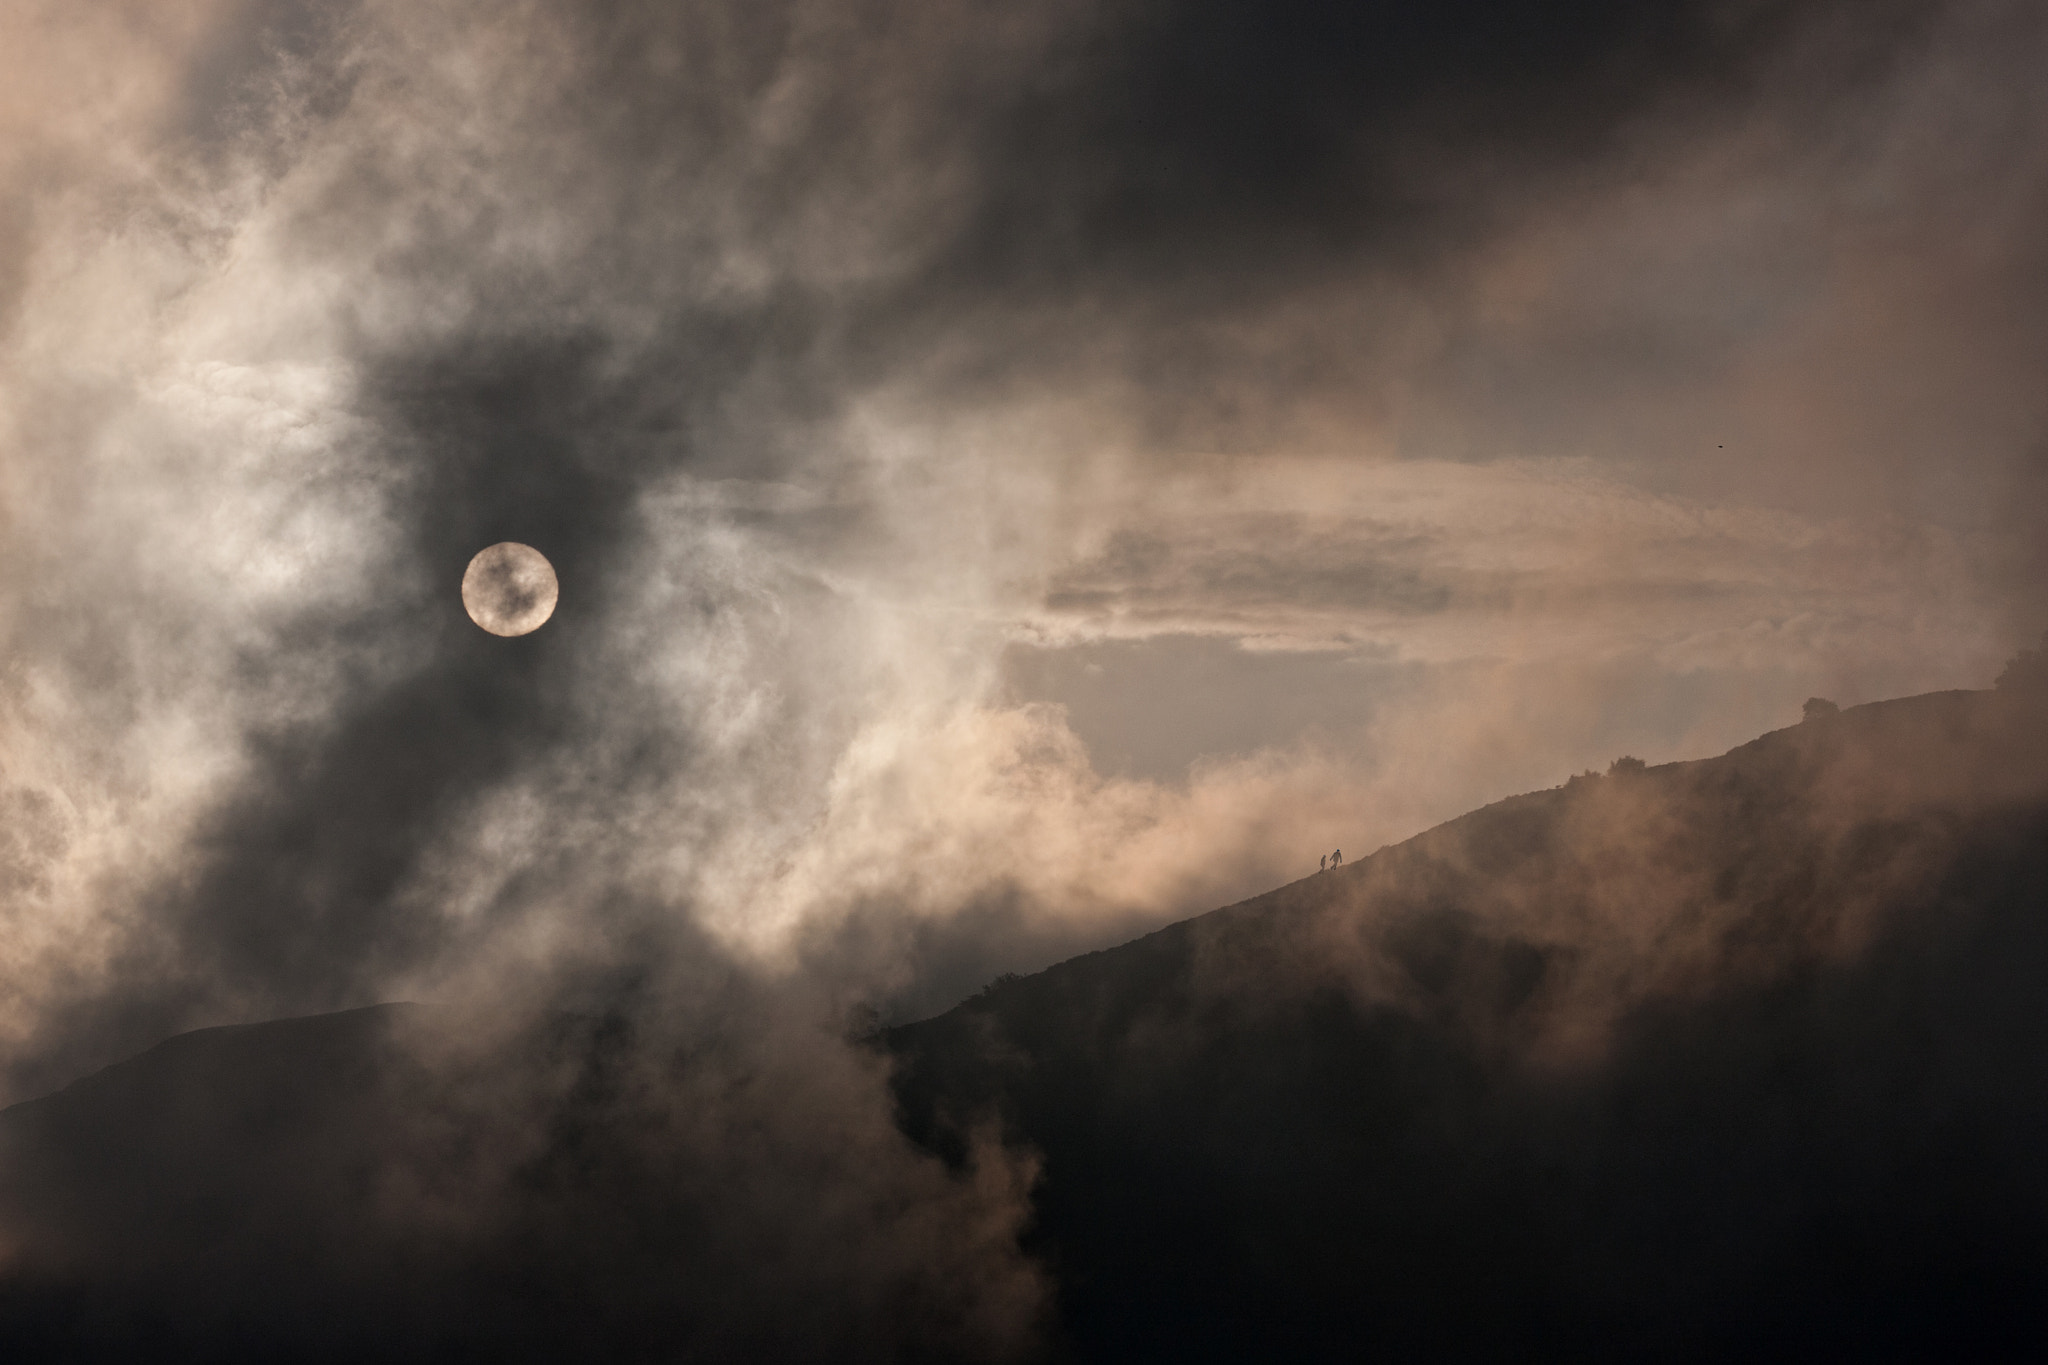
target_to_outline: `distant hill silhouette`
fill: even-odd
[[[370,1169],[392,1156],[387,1129],[410,1067],[394,1036],[414,1006],[381,1006],[310,1018],[188,1032],[42,1099],[0,1110],[0,1232],[30,1254],[0,1274],[0,1358],[31,1360],[253,1358],[282,1345],[275,1327],[288,1320],[294,1337],[327,1345],[339,1359],[370,1348],[366,1318],[388,1325],[408,1317],[398,1289],[417,1267],[378,1246],[378,1272],[365,1283],[359,1252],[379,1240]]]
[[[1357,863],[989,990],[942,1016],[886,1034],[907,1130],[954,1160],[977,1128],[1038,1151],[1044,1164],[1027,1245],[1056,1272],[1066,1351],[1085,1361],[1492,1359],[1994,1358],[2048,1323],[2048,713],[2035,689],[1936,694],[1810,716],[1719,758],[1645,769],[1639,763],[1490,806]]]
[[[1085,1361],[1465,1359],[1991,1358],[2048,1324],[2048,705],[2024,669],[1993,693],[1946,693],[1827,712],[1713,759],[1649,768],[1633,761],[1490,806],[1339,869],[1027,977],[1007,977],[945,1015],[878,1035],[907,1135],[962,1171],[991,1136],[1041,1163],[1025,1243],[1056,1285],[1050,1356]],[[902,1139],[860,1129],[813,1075],[697,1033],[665,1035],[643,1015],[560,1015],[453,1063],[420,1047],[432,1010],[387,1007],[185,1035],[0,1117],[0,1360],[970,1359],[995,1351],[966,1303],[905,1297],[928,1281],[979,1294],[999,1273],[910,1215],[967,1189],[890,1154]]]
[[[830,1067],[793,1067],[748,1044],[733,1049],[699,1031],[678,1037],[645,1005],[601,1016],[549,1013],[515,1034],[476,1041],[450,1011],[403,1004],[184,1034],[45,1098],[0,1111],[0,1362],[99,1362],[345,1362],[1001,1359],[1035,1302],[1035,1283],[1003,1278],[1026,1269],[983,1200],[892,1130],[873,1066],[857,1075],[859,1105],[833,1090],[847,1078]]]

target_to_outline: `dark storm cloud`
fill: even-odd
[[[988,161],[999,177],[969,239],[998,274],[1050,272],[1060,286],[1127,275],[1152,283],[1222,266],[1231,268],[1213,287],[1225,299],[1257,280],[1321,273],[1365,248],[1414,261],[1455,249],[1504,207],[1474,170],[1537,178],[1598,156],[1631,118],[1673,101],[1740,97],[1761,61],[1814,5],[1698,3],[1651,7],[1602,0],[1540,7],[1478,0],[1424,7],[1383,4],[1333,6],[1291,1],[1253,7],[1222,2],[1117,6],[1070,40],[991,133]],[[1876,48],[1893,18],[1883,7],[1860,15],[1863,41]]]
[[[298,161],[256,163],[281,200],[285,261],[344,274],[357,444],[389,483],[396,552],[351,611],[292,622],[259,672],[301,647],[344,659],[359,640],[400,675],[350,681],[311,718],[255,733],[255,769],[205,823],[171,940],[268,999],[331,1003],[442,941],[383,910],[449,813],[569,741],[566,660],[591,658],[646,547],[634,519],[648,493],[679,474],[776,478],[830,445],[829,420],[916,345],[906,318],[992,337],[1005,375],[1028,374],[1087,326],[1085,297],[1105,290],[1113,333],[1137,337],[1133,382],[1171,396],[1202,385],[1199,362],[1156,384],[1144,353],[1190,316],[1260,312],[1279,275],[1303,281],[1458,251],[1503,221],[1516,185],[1597,166],[1635,119],[1683,105],[1691,119],[1749,91],[1770,54],[1818,20],[1802,7],[1454,6],[1445,9],[1179,6],[1062,15],[983,39],[973,11],[873,9],[830,18],[811,8],[606,5],[522,9],[530,44],[484,11],[453,6],[414,18],[271,4],[225,10],[180,77],[184,115],[199,138],[298,154]],[[1190,559],[1142,530],[1050,586],[1054,611],[1106,593],[1144,594],[1141,546],[1195,611],[1257,613],[1282,603],[1436,612],[1455,591],[1411,564],[1331,552]],[[559,567],[569,605],[546,634],[505,654],[468,634],[445,590],[475,548],[505,538],[538,545]],[[631,791],[635,772],[686,774],[693,739],[647,728],[612,785]],[[1844,71],[1914,28],[1863,19]],[[443,59],[440,44],[473,45],[473,71]],[[1069,315],[1034,330],[1043,303]],[[850,229],[866,249],[835,257]],[[1277,384],[1281,401],[1321,385]]]
[[[1155,404],[1161,440],[1270,441],[1271,413],[1240,410],[1375,382],[1373,363],[1399,363],[1399,324],[1356,317],[1282,340],[1254,322],[1305,291],[1336,289],[1365,313],[1400,313],[1417,285],[1455,294],[1466,256],[1518,230],[1530,206],[1558,192],[1627,185],[1673,155],[1674,146],[1761,105],[1825,123],[1910,50],[1943,7],[1931,4],[1696,3],[1653,7],[1600,1],[1543,7],[1465,0],[1451,5],[1141,4],[1098,10],[1058,38],[1031,78],[976,110],[977,191],[959,234],[912,293],[943,312],[961,299],[986,323],[990,309],[1016,308],[1025,339],[1013,351],[985,327],[973,339],[1001,347],[984,375],[1014,380],[1016,364],[1062,364],[1049,330],[1096,362],[1105,352]]]
[[[572,803],[589,815],[700,780],[698,736],[606,663],[657,547],[646,506],[678,478],[809,479],[833,495],[864,480],[834,423],[900,369],[926,389],[977,365],[1014,388],[1105,358],[1137,406],[1177,405],[1186,430],[1230,434],[1235,418],[1205,408],[1214,370],[1266,355],[1258,411],[1320,403],[1391,342],[1363,323],[1358,354],[1326,361],[1327,327],[1270,319],[1275,302],[1333,289],[1369,308],[1379,276],[1425,281],[1518,227],[1517,197],[1628,181],[1631,155],[1674,145],[1756,100],[1780,108],[1786,61],[1823,91],[1807,107],[1854,101],[1923,42],[1941,7],[1739,6],[1153,6],[1058,12],[994,27],[973,8],[680,7],[627,4],[522,8],[515,23],[458,5],[413,14],[272,4],[223,9],[177,75],[185,136],[249,154],[274,210],[280,265],[346,281],[332,300],[350,372],[348,444],[379,488],[389,543],[355,594],[231,652],[230,674],[289,696],[305,672],[333,679],[308,712],[248,726],[250,767],[196,827],[190,867],[158,892],[133,962],[175,962],[172,1017],[218,990],[266,1009],[336,1005],[451,950],[451,931],[400,902],[449,823],[520,776],[588,758]],[[1215,546],[1142,522],[1045,579],[1044,613],[1159,630],[1311,634],[1348,614],[1374,619],[1526,605],[1521,570],[1443,562],[1445,531],[1356,521],[1325,531],[1282,512],[1230,521]],[[543,635],[503,646],[474,636],[446,589],[478,546],[509,539],[537,545],[561,572],[566,606]],[[855,498],[810,523],[785,588],[874,551],[877,518]],[[1735,590],[1684,577],[1654,591],[1615,581],[1542,587],[1563,613],[1636,600],[1646,609]],[[821,703],[797,687],[776,704],[816,779],[850,724],[828,716],[816,737],[794,713]],[[664,604],[683,623],[732,606],[716,585]],[[794,660],[829,647],[781,643],[763,656]]]
[[[1982,152],[1952,206],[1923,207],[1927,156],[1898,153],[1897,111],[1945,67],[2004,74],[1942,105],[2010,118],[1972,146],[2005,147],[2033,124],[2008,66],[2039,24],[1993,5],[1080,5],[251,2],[19,20],[54,55],[15,81],[55,112],[6,113],[8,333],[5,606],[7,965],[27,983],[4,1013],[6,1075],[30,1094],[185,1027],[431,995],[493,1039],[569,1011],[613,1011],[654,1039],[631,1063],[679,1166],[563,1215],[608,1217],[642,1188],[716,1206],[675,1266],[733,1243],[737,1337],[771,1321],[790,1283],[830,1300],[875,1246],[896,1270],[844,1300],[922,1302],[961,1256],[980,1268],[965,1312],[1022,1333],[1033,1277],[1011,1248],[1024,1162],[992,1161],[989,1189],[942,1177],[890,1132],[879,1075],[838,1036],[849,1005],[932,1006],[982,973],[1036,962],[1265,884],[1356,828],[1410,830],[1614,738],[1606,713],[1719,677],[1742,703],[1671,705],[1652,732],[1673,750],[1796,704],[1817,674],[1966,682],[2006,651],[2000,526],[1877,525],[1748,506],[1609,435],[1704,415],[1797,431],[1777,370],[1724,391],[1722,363],[1810,305],[1798,375],[1825,349],[1845,392],[1908,367],[1850,326],[1889,258],[1811,227],[1903,165],[1875,220],[1933,234],[1993,199],[1986,260],[2026,263],[2027,171]],[[1002,651],[1022,640],[1128,664],[1156,732],[1215,734],[1214,751],[1150,745],[1166,786],[1115,775],[1112,739],[1076,738],[1137,694],[1063,716],[1034,685],[1002,698]],[[466,621],[454,587],[478,548],[527,542],[556,565],[562,605],[542,632],[495,640]],[[1305,664],[1245,685],[1242,640],[1386,661],[1364,699]],[[546,1150],[571,1106],[514,1058],[512,1139]],[[1332,694],[1227,724],[1217,701],[1295,683]],[[1280,449],[1344,457],[1222,475],[1196,455]],[[1369,760],[1297,741],[1326,716],[1380,739]],[[1845,437],[1813,460],[1827,493],[1871,483]],[[800,1207],[851,1189],[850,1234],[819,1236]],[[1984,401],[2012,440],[2027,412],[1994,366]],[[2033,279],[1999,264],[1944,319],[1965,333],[1985,284]],[[742,1235],[756,1207],[789,1236],[765,1253]],[[1814,259],[1840,268],[1808,293],[1774,293]],[[1965,453],[1969,470],[2010,469],[2010,440]],[[1666,470],[1656,494],[1630,484],[1622,453]],[[1716,218],[1732,187],[1768,208]],[[485,1219],[502,1190],[450,1198]],[[705,1196],[727,1158],[747,1177]]]

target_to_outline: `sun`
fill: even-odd
[[[527,545],[510,541],[494,544],[478,552],[469,563],[460,586],[463,603],[471,619],[481,628],[500,637],[522,636],[536,630],[551,618],[558,600],[559,584],[551,563],[541,552]]]

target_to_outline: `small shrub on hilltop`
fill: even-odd
[[[2048,634],[2044,634],[2042,645],[2032,650],[2023,649],[2009,662],[1994,684],[2001,692],[2048,692]]]

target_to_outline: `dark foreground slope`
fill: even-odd
[[[783,1039],[731,997],[714,1002],[740,1040],[643,1003],[596,1016],[545,1011],[499,1037],[445,1008],[390,1006],[186,1034],[45,1098],[0,1111],[0,1363],[30,1365],[88,1362],[556,1362],[1001,1360],[1029,1344],[1040,1279],[1016,1254],[1004,1192],[953,1179],[891,1128],[876,1060],[810,1032]]]
[[[506,1018],[400,1006],[188,1034],[46,1098],[0,1112],[0,1361],[988,1360],[1048,1353],[1091,1361],[1790,1357],[1991,1358],[2048,1323],[2048,711],[2036,689],[1909,698],[1818,719],[1705,762],[1616,772],[1493,805],[1356,865],[996,988],[942,1017],[890,1032],[898,1113],[883,1091],[887,1059],[828,1035],[791,1001],[731,972],[579,1015],[532,1004]],[[990,1136],[1041,1163],[1026,1239],[1058,1297],[1050,1343],[1033,1334],[1046,1279],[1015,1253],[1022,1184]]]
[[[391,1152],[385,1140],[406,1059],[394,1044],[414,1006],[391,1005],[257,1025],[185,1033],[43,1099],[0,1110],[0,1235],[6,1239],[0,1277],[0,1354],[15,1359],[188,1358],[210,1351],[233,1360],[275,1345],[271,1315],[344,1352],[358,1347],[361,1321],[406,1311],[389,1293],[405,1277],[364,1276],[357,1250],[374,1234],[373,1168]]]
[[[1707,761],[1613,772],[1493,805],[1349,867],[991,989],[943,1016],[889,1033],[905,1126],[931,1148],[957,1158],[970,1134],[992,1128],[1043,1159],[1029,1246],[1056,1271],[1066,1349],[1088,1361],[1498,1358],[2003,1357],[2048,1325],[2048,719],[2039,697],[2008,691],[1921,696],[1822,717]]]

